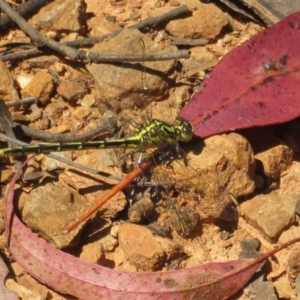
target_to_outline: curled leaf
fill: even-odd
[[[162,299],[166,300],[177,299],[226,299],[241,289],[251,277],[255,271],[257,266],[253,265],[253,261],[245,259],[218,263],[210,263],[187,269],[164,272],[145,272],[135,273],[113,270],[81,260],[57,249],[40,238],[25,226],[14,212],[13,199],[15,182],[21,169],[19,169],[12,181],[7,195],[6,226],[6,233],[8,238],[9,250],[13,257],[30,275],[59,292],[72,295],[82,299],[124,299],[124,298],[140,300],[151,299]]]

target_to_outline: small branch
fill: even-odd
[[[25,134],[33,138],[33,139],[38,140],[45,142],[80,142],[84,141],[89,140],[97,136],[102,135],[112,134],[115,130],[117,125],[115,120],[108,120],[107,123],[83,134],[77,136],[77,132],[61,133],[53,133],[42,131],[23,125],[14,122],[14,127],[20,127]]]
[[[26,2],[18,6],[15,10],[20,16],[25,17],[32,15],[42,7],[48,3],[50,1],[46,0],[32,0],[27,2]],[[1,17],[0,15],[0,30],[2,30],[6,28],[13,23],[11,19],[6,15],[2,15]]]
[[[140,30],[145,28],[146,27],[155,26],[163,22],[167,22],[183,14],[191,13],[187,5],[183,5],[181,6],[161,15],[154,17],[145,19],[145,20],[138,23],[129,27],[130,28],[135,28]]]
[[[56,51],[73,60],[75,60],[77,56],[78,52],[77,50],[70,47],[65,46],[64,44],[60,44],[54,41],[47,38],[41,34],[34,28],[30,25],[13,10],[4,0],[0,0],[0,8],[8,15],[10,19],[14,22],[32,39],[34,43],[38,45],[39,47],[46,46]]]
[[[33,97],[27,97],[22,99],[7,101],[5,102],[6,106],[15,106],[25,104],[30,104],[37,103],[38,99],[37,98],[32,96]]]
[[[78,56],[78,58],[92,62],[97,63],[120,62],[127,62],[150,61],[158,61],[174,59],[181,58],[189,58],[190,54],[190,50],[178,50],[180,51],[176,51],[170,52],[157,54],[141,55],[118,55],[100,54],[92,52],[81,51],[81,52]]]
[[[79,50],[66,46],[72,43],[58,43],[43,36],[16,13],[11,8],[4,0],[0,0],[0,8],[27,34],[32,38],[39,47],[46,46],[67,57],[73,60],[80,59],[84,61],[88,60],[89,62],[100,63],[134,61],[134,62],[141,61],[167,60],[181,58],[188,58],[190,54],[189,50],[184,50],[166,53],[149,55],[144,56],[142,55],[137,56],[131,55],[121,56],[123,55],[112,55],[100,54],[83,50]],[[184,5],[158,17],[148,19],[133,26],[138,26],[135,28],[143,28],[152,24],[156,24],[159,22],[166,21],[180,14],[188,12],[188,7]],[[44,52],[40,50],[30,50],[25,52],[5,55],[0,57],[1,61],[8,61],[27,58],[39,55]]]

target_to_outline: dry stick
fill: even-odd
[[[78,58],[85,60],[87,59],[91,62],[98,63],[107,63],[131,61],[135,62],[140,61],[157,61],[173,59],[184,58],[190,58],[190,50],[184,50],[174,51],[166,53],[157,54],[141,55],[120,55],[100,54],[92,52],[88,52],[83,50],[75,50],[79,52],[78,53]],[[45,54],[45,51],[37,49],[27,51],[0,56],[0,60],[5,61],[12,61],[20,59],[24,59],[34,57]]]
[[[19,15],[23,17],[27,16],[32,15],[42,7],[50,1],[46,0],[32,0],[27,2],[26,2],[18,6],[15,10]],[[1,17],[0,15],[0,29],[3,29],[7,27],[13,23],[11,19],[6,15],[2,15]]]
[[[187,50],[176,51],[167,53],[147,55],[146,56],[142,55],[137,56],[135,55],[128,55],[124,56],[120,55],[111,55],[101,54],[74,49],[66,46],[72,46],[77,47],[83,45],[94,43],[105,38],[113,37],[121,32],[123,30],[116,30],[111,34],[79,40],[69,42],[61,44],[57,43],[55,44],[60,45],[65,45],[67,49],[72,49],[76,52],[77,58],[84,60],[88,58],[90,62],[100,63],[107,62],[142,61],[154,61],[174,59],[183,58],[187,58],[190,56],[190,52]],[[184,5],[169,12],[153,18],[149,18],[130,27],[141,29],[147,27],[145,26],[155,25],[161,22],[165,22],[173,18],[185,13],[189,12],[188,6]],[[27,51],[0,56],[1,61],[10,61],[34,57],[45,54],[45,51],[36,49]],[[60,49],[50,47],[60,53],[64,54],[58,50]],[[3,1],[0,0],[0,8]],[[30,37],[31,37],[30,33],[25,31]],[[44,40],[48,40],[45,36]],[[45,45],[49,47],[46,42]],[[27,22],[24,20],[25,24]]]
[[[104,137],[108,135],[112,135],[116,128],[116,121],[113,119],[111,123],[110,120],[107,123],[97,127],[85,133],[78,135],[78,129],[71,132],[65,133],[55,133],[47,132],[39,130],[14,122],[14,127],[20,127],[25,134],[33,138],[33,139],[45,142],[80,142],[92,139],[100,135]]]
[[[9,16],[11,20],[17,24],[22,30],[24,32],[32,39],[34,43],[38,45],[39,47],[46,46],[56,51],[73,60],[75,60],[78,55],[78,50],[72,48],[56,42],[47,38],[41,34],[34,28],[30,25],[13,10],[4,0],[0,0],[0,8]]]
[[[31,97],[27,97],[20,99],[8,101],[5,102],[6,106],[10,107],[11,106],[16,106],[26,104],[30,104],[37,103],[38,100],[39,99],[33,96],[29,96]]]
[[[64,233],[69,233],[70,231],[74,229],[93,214],[102,206],[115,195],[126,187],[143,172],[147,169],[153,164],[153,160],[152,159],[148,159],[148,160],[141,162],[137,168],[136,168],[131,172],[121,181],[117,184],[103,196],[100,200],[95,203],[80,216],[73,222],[70,223],[63,228]]]
[[[138,23],[129,27],[130,28],[142,29],[146,27],[154,26],[162,22],[167,22],[183,14],[190,13],[190,11],[187,5],[183,5],[159,16],[154,17],[145,19],[145,20]]]
[[[149,18],[146,19],[134,25],[127,27],[130,28],[134,28],[140,30],[144,29],[147,27],[155,26],[161,23],[170,21],[171,20],[177,17],[190,12],[190,11],[187,5],[182,5],[177,8],[173,9],[172,10],[155,17]],[[84,45],[88,45],[101,41],[105,39],[109,39],[116,36],[124,30],[125,29],[116,29],[111,33],[98,36],[81,39],[73,41],[67,42],[65,44],[72,47],[78,47]]]

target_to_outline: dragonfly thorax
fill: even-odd
[[[148,120],[147,124],[140,128],[139,133],[141,143],[153,147],[161,147],[165,145],[171,144],[176,145],[180,141],[187,142],[192,138],[194,131],[193,125],[189,122],[181,118],[176,118],[175,124],[171,125],[165,122],[156,119],[152,119]]]

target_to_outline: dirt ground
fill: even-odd
[[[149,201],[149,189],[128,188],[116,195],[103,206],[92,219],[67,234],[61,232],[62,227],[72,222],[116,184],[115,180],[81,170],[40,154],[30,162],[16,188],[18,195],[18,207],[27,226],[58,248],[82,259],[118,270],[139,272],[187,268],[207,262],[226,261],[242,258],[254,258],[299,235],[299,220],[295,214],[298,203],[299,169],[298,157],[299,142],[288,130],[289,126],[298,126],[297,120],[292,124],[285,124],[269,129],[265,132],[249,131],[212,136],[202,141],[193,141],[184,148],[191,160],[189,172],[182,164],[165,174],[158,175],[162,182],[170,178],[173,172],[181,175],[200,168],[196,185],[225,186],[241,202],[238,220],[223,221],[218,217],[223,203],[208,203],[206,209],[199,207],[197,200],[176,199],[176,204],[168,204],[162,199]],[[123,27],[128,27],[148,18],[158,16],[186,3],[193,14],[140,31],[136,29],[124,30],[117,36],[83,49],[92,52],[123,55],[147,55],[189,49],[192,57],[139,63],[136,69],[124,62],[120,64],[98,64],[87,62],[85,66],[51,54],[4,63],[0,66],[3,78],[7,78],[6,89],[2,88],[1,97],[6,101],[32,96],[39,98],[39,103],[10,107],[13,120],[38,130],[55,134],[72,133],[73,137],[92,132],[113,118],[118,123],[114,138],[123,138],[131,129],[129,119],[136,123],[148,113],[154,118],[166,120],[174,119],[193,94],[202,88],[202,82],[224,55],[265,28],[223,6],[195,1],[175,1],[144,0],[112,1],[87,0],[79,1],[54,1],[56,11],[49,5],[28,21],[48,37],[65,42],[85,37],[109,34]],[[278,253],[267,263],[246,288],[230,299],[297,299],[299,268],[299,246],[295,245]],[[82,150],[54,153],[90,168],[124,177],[139,158],[139,153],[110,149]],[[24,271],[17,262],[13,261],[6,247],[3,221],[0,249],[10,271],[6,286],[17,293],[21,299],[76,299],[71,296],[62,295],[41,284]],[[3,157],[1,162],[2,199],[17,166],[13,158]],[[1,35],[0,47],[9,42],[29,43],[30,39],[19,29],[13,27]],[[182,45],[190,39],[198,40],[196,46]],[[0,210],[4,219],[5,206],[2,200]],[[170,37],[180,40],[181,44],[176,46]],[[179,177],[178,184],[184,186],[183,179]],[[187,234],[180,232],[185,225]],[[7,147],[5,142],[1,142],[1,148]],[[143,237],[143,243],[136,242]],[[165,228],[169,230],[165,237]]]

